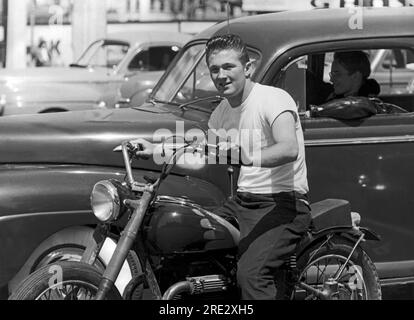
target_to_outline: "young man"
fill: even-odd
[[[212,79],[218,91],[225,99],[216,109],[212,115],[209,123],[210,129],[225,131],[238,130],[238,142],[244,155],[238,183],[238,193],[236,198],[227,202],[217,213],[237,215],[240,226],[241,240],[239,246],[238,281],[241,289],[242,299],[251,299],[268,300],[276,298],[277,290],[274,279],[276,273],[294,251],[298,242],[309,227],[311,221],[310,210],[306,195],[308,190],[303,133],[294,101],[285,91],[277,88],[260,85],[251,80],[252,68],[247,49],[240,37],[231,34],[212,38],[207,44],[206,58]],[[147,157],[152,155],[154,147],[147,142],[139,141],[145,149],[137,155]]]
[[[368,77],[371,75],[371,65],[367,54],[362,51],[349,51],[345,52],[335,52],[330,75],[330,76],[333,87],[333,91],[327,100],[338,99],[353,96],[361,96],[365,97],[372,96],[378,96],[381,88],[377,81]]]

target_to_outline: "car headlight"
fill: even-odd
[[[91,194],[91,206],[95,216],[101,221],[105,223],[115,221],[121,216],[124,210],[123,205],[123,200],[125,197],[125,187],[119,182],[114,180],[112,181],[107,180],[96,183],[94,187]]]
[[[107,107],[107,105],[105,101],[100,101],[97,106],[98,106],[98,108],[102,109],[106,109]]]

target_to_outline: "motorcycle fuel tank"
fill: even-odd
[[[239,231],[232,225],[225,220],[214,214],[189,201],[188,199],[171,197],[159,197],[153,207],[145,223],[144,232],[144,238],[150,248],[155,252],[152,253],[162,255],[220,250],[227,249],[232,249],[238,246],[239,238]]]

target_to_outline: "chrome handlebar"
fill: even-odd
[[[132,167],[131,165],[133,157],[136,155],[136,152],[143,150],[142,145],[134,145],[130,141],[126,141],[112,151],[117,152],[122,152],[125,166],[126,170],[126,179],[128,184],[132,190],[138,192],[142,192],[150,190],[153,190],[158,187],[162,180],[166,178],[176,163],[176,159],[190,149],[193,153],[199,152],[204,154],[208,154],[208,148],[218,148],[218,145],[202,144],[196,144],[194,142],[177,147],[177,144],[169,145],[165,144],[164,147],[168,147],[169,149],[174,151],[170,159],[165,163],[163,167],[159,178],[153,183],[140,183],[135,180],[132,173]]]

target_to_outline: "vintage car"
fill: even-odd
[[[382,241],[363,244],[379,270],[384,298],[392,298],[395,287],[408,296],[408,284],[414,282],[414,198],[410,195],[414,187],[412,173],[414,161],[414,95],[408,92],[380,94],[380,100],[396,108],[365,115],[352,109],[340,108],[342,114],[313,115],[310,109],[316,99],[308,73],[322,81],[327,58],[333,51],[399,49],[414,50],[414,7],[404,8],[366,8],[362,10],[363,30],[349,28],[353,13],[346,9],[329,9],[300,12],[289,12],[246,17],[216,25],[201,33],[186,45],[154,88],[147,103],[131,108],[95,110],[39,115],[9,117],[0,119],[0,284],[12,292],[18,283],[31,272],[54,261],[79,258],[97,223],[91,211],[89,197],[94,184],[103,179],[122,177],[125,173],[121,156],[111,151],[123,141],[138,137],[153,139],[156,130],[161,129],[173,132],[198,128],[207,129],[208,120],[217,103],[217,93],[211,81],[205,59],[205,43],[211,36],[231,32],[241,35],[246,42],[255,68],[253,80],[263,84],[281,87],[288,91],[297,102],[305,136],[311,202],[332,198],[349,200],[353,210],[361,213],[363,226],[370,228],[382,236]],[[205,165],[198,170],[178,168],[162,187],[161,194],[178,203],[194,201],[208,208],[215,208],[221,205],[234,189],[230,182],[227,165]],[[161,169],[151,160],[134,161],[134,174],[138,177],[155,175]],[[106,264],[116,239],[109,239],[109,246],[101,254],[101,263]]]
[[[67,67],[51,67],[20,69],[13,70],[9,69],[0,70],[0,116],[28,113],[43,113],[119,107],[123,106],[123,101],[120,90],[121,86],[125,85],[125,90],[133,90],[140,93],[144,100],[178,52],[192,36],[188,34],[174,32],[160,31],[145,32],[141,31],[121,32],[111,33],[107,39],[100,39],[91,44],[76,62]]]

